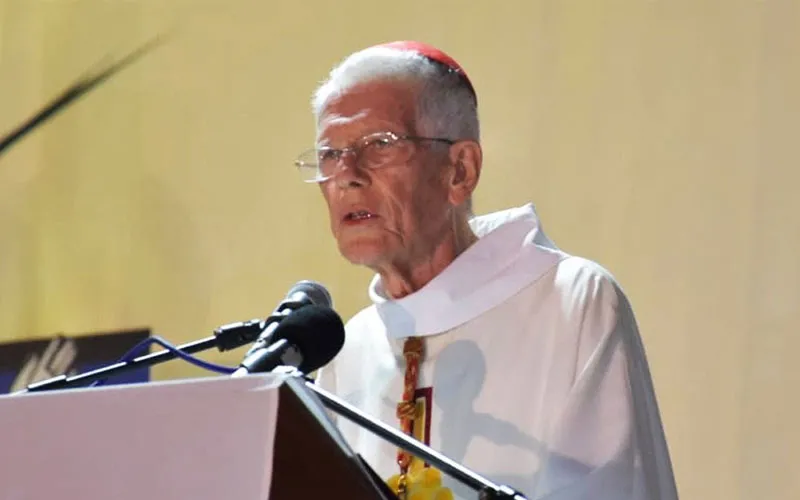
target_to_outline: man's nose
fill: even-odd
[[[355,155],[350,154],[341,156],[334,177],[337,186],[341,188],[356,187],[362,187],[369,184],[369,177],[367,172],[359,166]]]

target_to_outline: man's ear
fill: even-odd
[[[452,145],[449,152],[451,167],[451,173],[448,186],[449,190],[449,200],[452,205],[459,206],[466,202],[471,196],[479,181],[482,164],[482,150],[480,146],[477,142],[464,140]]]

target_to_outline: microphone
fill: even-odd
[[[254,344],[246,353],[245,357],[260,349],[265,348],[273,342],[270,338],[280,322],[294,311],[308,305],[315,305],[325,307],[332,307],[333,302],[330,293],[322,284],[309,280],[304,280],[293,285],[282,302],[277,307],[270,316],[263,320],[257,319],[229,324],[221,326],[214,331],[218,348],[222,351],[231,350],[252,342],[256,339]]]
[[[344,345],[345,331],[342,319],[333,309],[312,304],[302,307],[281,321],[272,334],[270,345],[247,354],[237,370],[233,373],[233,377],[254,373],[271,371],[279,366],[294,366],[300,373],[307,374],[327,364],[337,355]]]

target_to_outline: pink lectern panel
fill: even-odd
[[[0,499],[5,500],[184,500],[247,500],[268,499],[281,379],[270,374],[239,378],[215,378],[69,390],[47,393],[0,396]]]

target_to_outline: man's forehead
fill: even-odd
[[[319,116],[318,136],[334,138],[334,136],[345,135],[352,139],[364,134],[382,130],[397,132],[409,132],[408,127],[413,125],[415,115],[413,94],[410,90],[395,86],[385,85],[365,86],[367,85],[344,92],[330,99]]]
[[[415,92],[409,85],[396,82],[371,82],[355,86],[331,96],[324,109],[334,109],[340,113],[352,113],[366,107],[376,110],[393,110],[412,107],[415,103]]]

